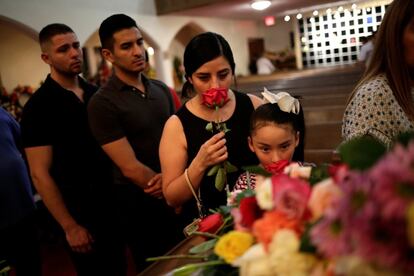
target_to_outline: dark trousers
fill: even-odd
[[[184,238],[182,233],[182,229],[178,226],[177,218],[172,208],[168,207],[165,201],[157,199],[143,193],[141,189],[133,184],[117,185],[115,196],[115,204],[116,202],[121,234],[125,243],[129,248],[132,254],[137,272],[144,270],[150,263],[146,261],[146,258],[164,255],[167,252],[180,241]]]
[[[41,264],[39,244],[37,229],[35,225],[34,214],[31,214],[26,217],[17,223],[6,228],[0,230],[0,260],[5,260],[10,266],[14,268],[16,272],[16,276],[36,276],[41,275]]]
[[[78,276],[102,275],[115,276],[122,276],[126,275],[126,258],[121,243],[114,242],[111,238],[105,237],[100,237],[95,234],[93,234],[95,242],[94,242],[92,251],[87,253],[79,253],[75,252],[66,244],[72,261]]]

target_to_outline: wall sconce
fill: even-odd
[[[256,0],[258,1],[253,1],[250,5],[253,9],[261,11],[262,10],[264,10],[268,8],[271,4],[271,2],[267,0]]]

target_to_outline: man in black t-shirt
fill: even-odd
[[[63,24],[50,24],[42,29],[39,35],[42,60],[50,66],[50,73],[43,84],[34,94],[25,106],[21,123],[23,144],[26,153],[33,182],[45,205],[64,232],[70,255],[77,271],[78,275],[125,275],[125,265],[120,244],[116,240],[116,236],[111,227],[113,219],[110,201],[112,178],[110,171],[110,162],[94,139],[89,128],[86,107],[96,88],[79,77],[82,65],[82,53],[78,39],[72,29]]]
[[[181,231],[176,225],[175,211],[167,205],[163,198],[158,149],[164,123],[174,112],[174,107],[171,95],[167,86],[159,81],[148,79],[142,74],[146,66],[144,45],[144,41],[141,33],[133,19],[123,14],[116,14],[105,19],[100,26],[99,33],[102,46],[102,53],[105,59],[113,64],[114,74],[109,80],[93,97],[88,108],[89,119],[92,131],[98,142],[114,163],[114,173],[116,188],[115,195],[120,217],[122,221],[120,227],[126,242],[131,250],[137,270],[141,271],[149,264],[144,261],[148,257],[162,255],[182,238]]]

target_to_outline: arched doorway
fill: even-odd
[[[40,84],[45,78],[49,70],[48,66],[40,59],[41,52],[38,42],[38,32],[31,28],[15,20],[0,15],[0,32],[1,36],[0,43],[0,86],[4,87],[9,94],[18,86],[29,86],[33,89],[39,88]]]
[[[99,33],[97,29],[86,41],[83,46],[84,54],[85,67],[84,74],[88,79],[98,84],[99,74],[102,74],[102,67],[108,66],[109,68],[112,66],[104,61],[101,55]],[[149,73],[151,78],[157,78],[162,79],[163,74],[162,65],[162,54],[159,46],[141,27],[140,30],[144,38],[144,44],[145,48],[149,54],[148,56],[151,69]]]
[[[174,37],[169,47],[169,53],[172,61],[173,69],[173,74],[174,88],[178,91],[180,91],[184,80],[184,74],[182,65],[182,61],[185,47],[193,37],[206,31],[196,23],[191,22],[183,26],[177,33]]]

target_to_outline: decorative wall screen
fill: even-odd
[[[379,26],[384,15],[387,5],[379,5],[377,6],[367,7],[351,10],[346,9],[329,13],[321,14],[314,16],[304,17],[298,21],[301,41],[303,67],[320,67],[334,65],[350,64],[356,61],[358,56],[361,44],[360,38],[370,36]]]

